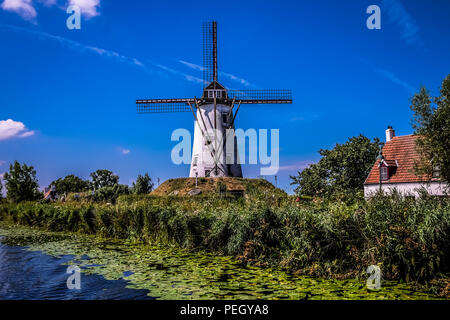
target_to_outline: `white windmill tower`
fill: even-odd
[[[201,98],[163,99],[136,100],[138,113],[192,112],[195,120],[194,129],[194,141],[190,172],[189,177],[219,177],[223,176],[242,177],[242,172],[237,149],[236,139],[233,133],[235,120],[239,109],[242,104],[292,104],[291,90],[228,90],[218,82],[217,53],[217,23],[214,21],[203,24],[203,71],[205,87]],[[237,107],[234,112],[235,104]]]

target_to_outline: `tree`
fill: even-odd
[[[98,170],[90,174],[90,175],[92,179],[92,183],[94,190],[97,190],[101,188],[109,186],[109,187],[113,187],[114,185],[118,184],[119,180],[119,177],[112,172],[108,170]]]
[[[147,194],[151,192],[154,186],[154,184],[148,173],[144,173],[146,174],[143,176],[139,174],[137,178],[136,183],[133,183],[133,190],[135,194]]]
[[[431,97],[428,91],[425,87],[421,88],[420,92],[415,94],[412,98],[410,107],[413,112],[412,125],[415,134],[419,135],[416,141],[417,147],[421,158],[415,164],[415,168],[416,174],[422,174],[431,175],[434,168],[439,168],[441,179],[449,184],[450,178],[450,74],[443,80],[439,97]]]
[[[291,185],[297,185],[295,192],[300,195],[319,196],[328,196],[337,192],[354,193],[363,190],[363,184],[371,169],[382,144],[377,137],[373,141],[362,135],[350,138],[345,144],[336,144],[334,148],[330,150],[322,149],[318,151],[322,157],[318,163],[310,165],[309,167],[298,173],[298,176],[291,176],[292,181]]]
[[[62,179],[60,178],[50,183],[50,185],[54,185],[56,193],[60,194],[61,195],[65,193],[76,192],[83,192],[89,190],[89,185],[90,185],[88,181],[85,181],[78,177],[72,174],[67,176]]]
[[[32,166],[27,166],[26,164],[20,165],[20,163],[15,160],[14,164],[10,164],[9,172],[4,174],[5,186],[7,190],[7,199],[14,202],[29,201],[38,199],[42,196],[38,189],[39,186],[36,177],[36,172]]]
[[[112,186],[105,186],[95,191],[94,198],[97,201],[104,201],[115,202],[117,198],[121,195],[129,194],[129,186],[120,184],[116,184]]]

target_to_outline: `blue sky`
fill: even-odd
[[[219,81],[229,88],[292,88],[294,99],[293,105],[245,106],[239,112],[235,126],[242,128],[280,128],[280,167],[278,185],[288,191],[292,190],[288,176],[318,160],[317,150],[331,147],[361,133],[369,137],[383,137],[386,126],[393,125],[397,135],[411,134],[409,98],[424,84],[436,95],[443,79],[450,71],[450,2],[443,0],[419,0],[279,1],[165,1],[45,0],[0,0],[0,154],[0,174],[8,170],[8,164],[16,160],[35,166],[41,187],[57,178],[73,173],[87,179],[90,172],[103,167],[117,173],[121,183],[131,184],[138,174],[147,172],[156,180],[188,176],[189,165],[173,165],[169,155],[175,143],[170,141],[172,130],[185,127],[193,133],[193,117],[190,113],[138,115],[135,110],[135,100],[141,98],[200,96],[202,72],[189,65],[202,65],[202,21],[218,20]],[[68,3],[81,5],[82,13],[81,30],[69,30],[66,25]],[[368,30],[366,8],[373,4],[381,7],[381,30]],[[259,173],[259,165],[245,165],[243,169],[245,177],[256,177]]]

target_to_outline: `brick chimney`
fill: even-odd
[[[394,129],[390,126],[389,125],[386,131],[386,142],[387,142],[391,141],[394,136],[395,138],[395,133]]]

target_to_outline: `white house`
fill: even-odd
[[[425,188],[429,194],[437,196],[446,196],[446,184],[440,181],[440,171],[437,167],[431,175],[416,175],[414,171],[414,162],[420,158],[416,148],[416,143],[417,135],[395,136],[395,132],[390,126],[386,131],[386,142],[382,150],[382,155],[378,157],[371,170],[364,184],[364,191],[365,197],[369,197],[380,189],[387,193],[395,189],[405,196],[418,196],[418,189]]]

